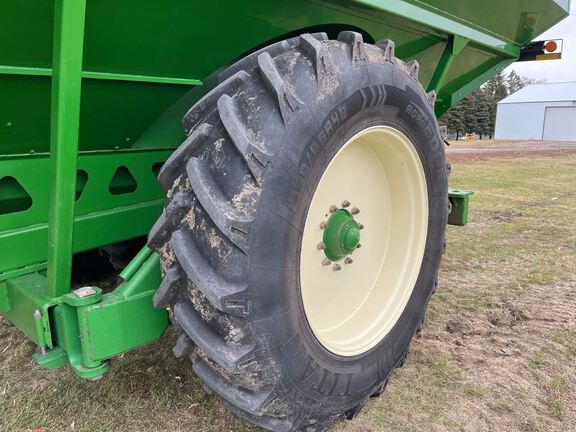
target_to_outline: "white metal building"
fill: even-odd
[[[531,140],[576,141],[576,82],[568,82],[564,83],[551,83],[530,85],[509,96],[498,103],[495,132],[495,139]]]

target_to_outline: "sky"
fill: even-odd
[[[516,71],[519,75],[540,80],[546,80],[546,82],[557,82],[576,81],[576,0],[573,0],[571,7],[571,15],[542,35],[536,38],[538,40],[559,39],[563,39],[563,51],[561,60],[523,62],[514,64],[505,70],[506,74],[512,70]]]

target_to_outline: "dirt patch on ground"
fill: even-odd
[[[506,300],[487,309],[484,313],[474,316],[463,316],[448,320],[445,328],[449,336],[439,339],[432,335],[428,336],[424,332],[421,343],[427,351],[433,350],[446,357],[463,371],[463,385],[478,393],[478,398],[465,397],[454,404],[459,409],[447,414],[453,421],[467,425],[464,430],[475,431],[563,431],[572,430],[568,425],[576,426],[576,414],[570,404],[576,399],[574,369],[576,365],[576,358],[572,344],[576,339],[576,282],[557,285],[532,288],[528,295],[520,299]],[[481,397],[489,391],[491,397]]]
[[[495,158],[508,158],[510,159],[525,156],[560,156],[568,154],[576,154],[576,142],[557,142],[535,141],[513,141],[492,140],[488,141],[481,141],[459,142],[452,143],[447,149],[447,156],[450,162],[461,162],[478,161]]]
[[[497,211],[490,215],[489,220],[489,221],[494,222],[505,222],[513,220],[517,218],[522,217],[522,213],[518,212],[510,211]]]

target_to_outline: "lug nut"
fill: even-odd
[[[324,243],[323,244],[322,242],[318,244],[317,247],[320,250],[326,249],[324,248],[326,247]]]
[[[350,202],[348,200],[344,200],[342,203],[342,207],[345,208],[350,206]]]
[[[331,261],[329,259],[325,258],[322,261],[322,265],[325,266],[327,266],[331,264]]]
[[[360,213],[360,211],[357,207],[353,207],[351,210],[351,212],[354,216],[355,215]]]
[[[328,226],[326,222],[321,222],[320,224],[320,228],[323,230],[327,228],[327,226]]]
[[[335,213],[338,209],[335,205],[331,205],[329,209],[329,210],[331,213]]]
[[[346,265],[347,264],[352,264],[354,262],[352,258],[350,257],[346,257],[344,261]]]
[[[358,224],[358,228],[359,230],[363,230],[364,229],[364,225],[362,224]]]
[[[337,264],[334,264],[333,267],[333,271],[340,271],[342,269],[341,265]]]

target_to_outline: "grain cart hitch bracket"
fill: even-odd
[[[56,298],[47,297],[47,278],[40,272],[24,275],[0,282],[0,311],[6,316],[40,347],[40,352],[33,355],[38,364],[51,370],[69,363],[81,378],[98,378],[108,370],[109,359],[160,337],[168,325],[167,311],[153,309],[152,298],[160,283],[159,256],[145,247],[120,275],[121,284],[113,291],[104,295],[100,288],[89,286],[80,288]]]

